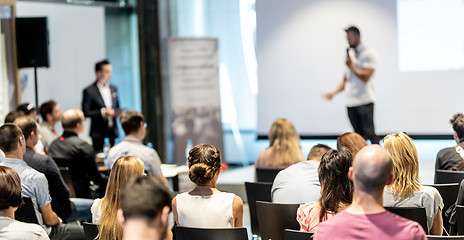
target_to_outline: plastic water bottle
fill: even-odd
[[[186,161],[186,165],[188,165],[188,159],[190,150],[193,148],[193,144],[191,139],[187,139],[185,150]]]
[[[146,146],[150,148],[153,148],[153,143],[149,142],[148,142]]]
[[[110,140],[109,138],[104,138],[103,152],[105,156],[105,160],[108,156],[108,153],[111,147]]]

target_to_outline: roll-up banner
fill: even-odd
[[[177,164],[185,164],[188,156],[188,151],[194,146],[198,144],[211,144],[218,148],[221,152],[222,157],[224,157],[223,144],[223,133],[221,119],[220,96],[218,66],[218,39],[210,38],[171,38],[169,46],[169,58],[172,117],[172,127],[174,136],[175,152],[175,160]]]

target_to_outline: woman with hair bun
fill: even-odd
[[[216,188],[216,184],[221,168],[221,159],[219,150],[212,145],[206,144],[195,145],[190,151],[188,159],[190,180],[197,185],[192,191],[176,195],[172,201],[172,209],[177,226],[201,228],[225,228],[242,227],[243,223],[243,202],[241,198],[232,193],[221,192]]]

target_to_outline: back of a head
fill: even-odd
[[[36,107],[31,103],[24,103],[20,105],[19,105],[16,110],[18,111],[22,111],[25,115],[29,115],[31,113],[36,111]]]
[[[419,163],[417,151],[413,143],[411,138],[404,133],[398,133],[394,134],[390,134],[383,139],[384,147],[390,156],[393,162],[393,182],[390,187],[397,197],[408,197],[412,195],[414,191],[419,191],[421,188],[419,177]]]
[[[456,133],[459,139],[459,143],[460,142],[464,141],[464,114],[460,113],[456,113],[450,120],[451,125],[452,124],[453,129]]]
[[[379,145],[371,145],[361,149],[355,157],[353,163],[353,167],[355,182],[355,187],[356,191],[360,191],[368,193],[373,195],[378,194],[382,192],[391,175],[393,166],[392,160],[386,150]]]
[[[318,144],[314,146],[313,146],[308,154],[307,159],[307,160],[311,160],[320,161],[322,157],[327,151],[331,150],[332,149],[328,146],[324,144]]]
[[[21,129],[21,130],[23,133],[26,140],[30,137],[32,131],[33,132],[37,135],[37,131],[38,127],[37,128],[37,123],[32,117],[28,116],[23,116],[18,118],[13,122]]]
[[[25,116],[24,112],[20,111],[12,111],[10,112],[9,112],[6,116],[4,120],[4,123],[12,123],[18,118],[22,116]]]
[[[122,114],[120,118],[121,125],[126,135],[132,134],[137,132],[139,128],[141,123],[144,122],[144,117],[141,113],[131,110]]]
[[[85,119],[82,111],[77,109],[69,109],[64,112],[61,119],[62,125],[64,129],[73,129],[77,127],[77,123],[78,124],[84,121]]]
[[[53,112],[53,108],[57,105],[55,101],[51,100],[50,100],[46,102],[45,102],[40,106],[39,111],[41,116],[43,120],[43,121],[47,121],[47,114],[52,114]]]
[[[105,195],[101,202],[102,215],[99,221],[99,235],[101,239],[119,239],[122,235],[122,229],[117,220],[117,211],[120,205],[120,197],[119,199],[120,192],[127,184],[132,177],[143,176],[144,170],[144,163],[138,158],[133,156],[119,157],[113,165],[109,177]]]
[[[199,186],[203,186],[210,182],[213,178],[216,173],[221,167],[221,158],[219,150],[215,146],[208,144],[200,144],[193,147],[189,152],[188,163],[189,161],[189,177],[192,182]]]
[[[284,165],[293,163],[305,160],[301,153],[300,138],[293,124],[290,120],[283,118],[277,118],[272,124],[270,129],[269,134],[270,147],[272,147],[272,155],[277,163]]]
[[[358,151],[362,149],[363,147],[367,146],[367,142],[366,141],[362,136],[357,133],[353,132],[348,132],[341,135],[337,138],[337,149],[342,149],[340,148],[344,147],[348,148],[354,156],[356,155]]]
[[[171,192],[162,184],[160,180],[152,176],[139,176],[131,179],[121,192],[120,197],[120,207],[123,211],[124,217],[127,220],[131,218],[145,218],[148,220],[155,218],[165,206],[171,207]]]
[[[0,149],[6,154],[10,153],[17,150],[18,146],[17,142],[19,137],[23,136],[23,134],[21,130],[16,124],[10,123],[6,123],[0,127]]]
[[[18,207],[22,205],[23,201],[21,197],[21,182],[20,178],[16,172],[12,169],[4,166],[0,166],[0,210],[4,210],[10,207]]]
[[[322,158],[318,168],[319,178],[322,187],[321,192],[320,204],[321,206],[320,221],[326,220],[325,219],[327,211],[339,212],[340,203],[348,204],[352,202],[353,188],[353,183],[348,177],[348,173],[349,169],[352,165],[353,158],[351,152],[345,148],[338,150],[330,150],[325,153]]]

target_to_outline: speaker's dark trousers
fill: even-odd
[[[356,133],[360,134],[363,138],[368,139],[374,144],[379,144],[379,139],[375,132],[373,116],[374,110],[374,106],[373,102],[368,104],[355,107],[347,107],[348,116],[351,123]]]

